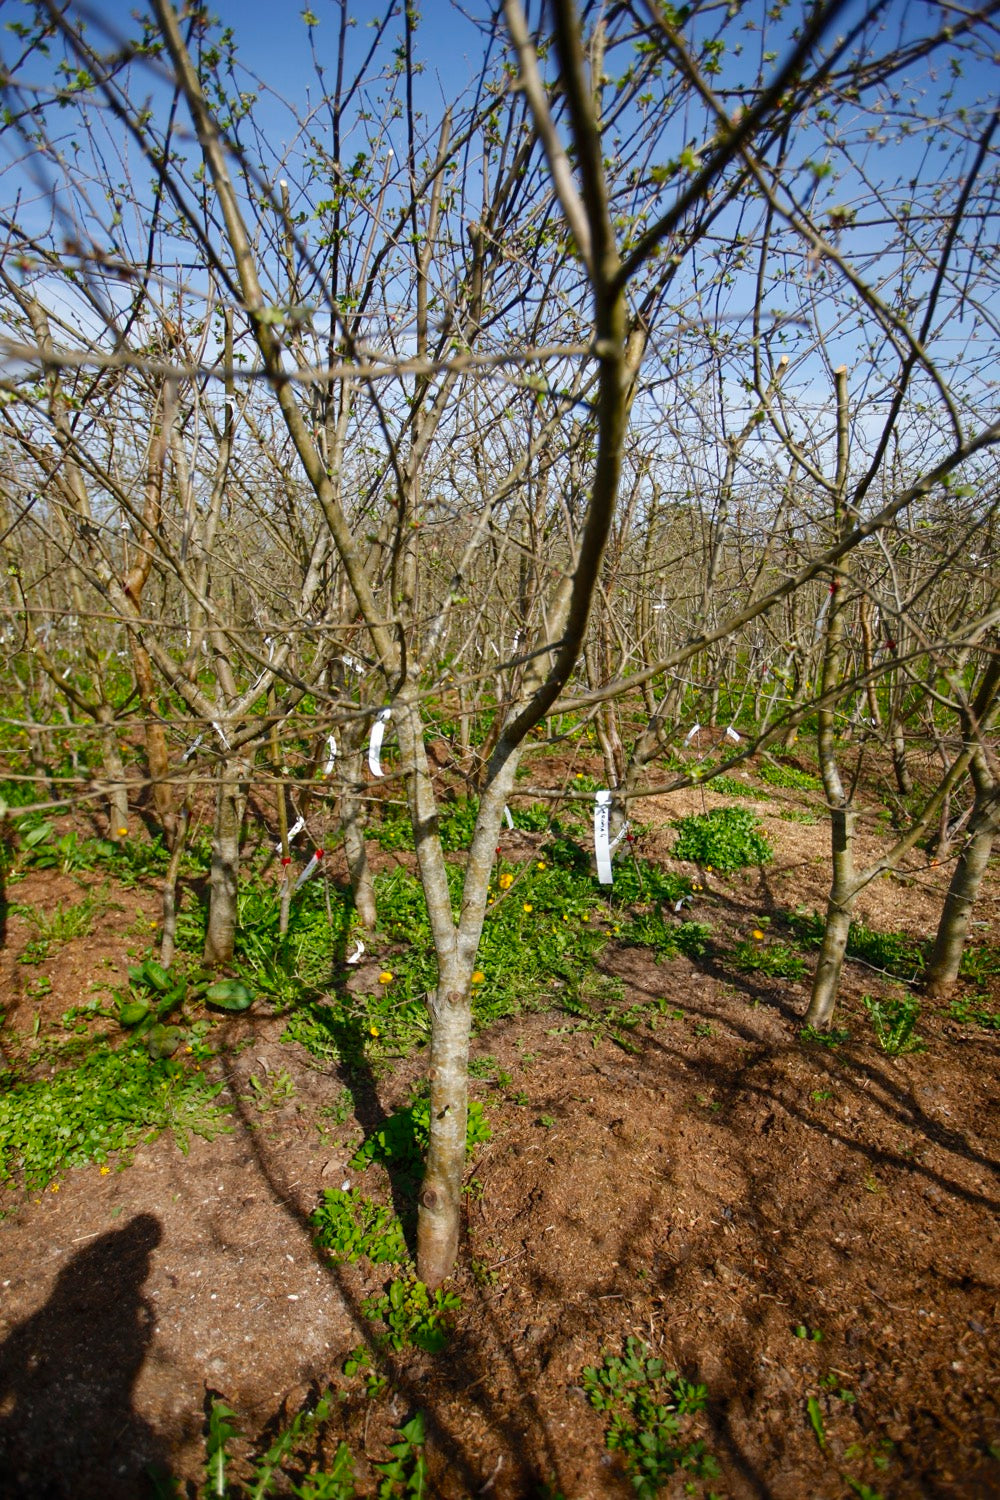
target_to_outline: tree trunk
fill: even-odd
[[[840,976],[850,930],[852,911],[858,888],[851,882],[841,882],[835,877],[828,902],[824,934],[805,1023],[818,1030],[829,1030],[835,1012]],[[838,812],[833,821],[848,819],[853,822],[853,814]]]
[[[177,839],[178,823],[173,791],[169,780],[171,772],[166,736],[158,714],[153,673],[149,655],[141,643],[133,635],[130,639],[136,683],[146,717],[145,732],[147,756],[153,802],[167,847],[172,850]]]
[[[977,786],[976,799],[966,841],[954,872],[939,923],[925,978],[924,988],[929,995],[937,997],[947,995],[957,980],[968,933],[971,912],[990,858],[995,837],[1000,826],[1000,787],[993,785],[982,790]]]
[[[462,1184],[464,1179],[468,1102],[468,1053],[472,1022],[470,997],[472,965],[456,961],[444,969],[430,1006],[432,1029],[430,1056],[430,1137],[425,1173],[419,1197],[417,1262],[421,1279],[430,1287],[436,1287],[451,1273],[458,1253]]]
[[[249,766],[244,757],[232,756],[223,760],[220,765],[211,863],[209,916],[204,953],[204,963],[212,968],[226,965],[232,961],[238,917],[237,903],[240,843]]]
[[[189,826],[189,805],[186,798],[175,824],[174,835],[169,862],[164,881],[162,896],[162,920],[160,962],[164,968],[169,968],[173,960],[175,949],[177,913],[177,883],[180,865],[186,845]]]
[[[107,780],[107,791],[109,807],[109,838],[116,842],[128,835],[128,801],[124,766],[119,748],[113,708],[106,702],[102,702],[98,707],[97,717],[100,728],[103,766]]]

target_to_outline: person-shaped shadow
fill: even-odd
[[[148,1473],[167,1477],[164,1447],[151,1427],[132,1408],[133,1391],[152,1338],[156,1315],[141,1291],[149,1273],[151,1255],[163,1236],[156,1217],[141,1213],[119,1229],[103,1234],[77,1253],[60,1272],[46,1304],[13,1329],[0,1347],[0,1496],[46,1500],[131,1500],[154,1491]]]

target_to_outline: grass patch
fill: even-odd
[[[769,763],[762,766],[759,772],[760,779],[772,786],[794,790],[822,792],[823,788],[821,778],[802,771],[796,767],[782,763]]]

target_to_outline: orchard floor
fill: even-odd
[[[925,1004],[918,1025],[926,1049],[893,1059],[879,1050],[860,997],[886,989],[880,974],[848,964],[838,1020],[852,1036],[834,1049],[800,1037],[807,984],[735,974],[714,960],[654,962],[651,953],[609,942],[598,967],[624,981],[624,1005],[649,1007],[631,1052],[558,1008],[503,1023],[475,1040],[474,1055],[489,1058],[474,1085],[494,1134],[472,1160],[454,1332],[445,1353],[386,1356],[384,1391],[372,1397],[342,1371],[346,1355],[373,1335],[361,1302],[387,1285],[386,1267],[330,1263],[314,1251],[308,1218],[325,1187],[358,1180],[347,1164],[360,1139],[407,1097],[423,1066],[419,1054],[348,1078],[282,1039],[284,1020],[254,1011],[215,1033],[233,1130],[182,1155],[164,1134],[103,1174],[96,1166],[67,1173],[42,1193],[7,1192],[0,1238],[0,1494],[114,1500],[150,1494],[150,1465],[193,1496],[205,1481],[205,1406],[215,1392],[233,1409],[246,1439],[234,1443],[233,1486],[287,1419],[329,1385],[343,1394],[317,1436],[323,1465],[345,1438],[354,1453],[360,1494],[373,1496],[397,1429],[419,1408],[426,1416],[431,1496],[625,1497],[632,1487],[582,1386],[582,1372],[635,1337],[708,1392],[706,1413],[689,1427],[718,1459],[719,1477],[689,1492],[735,1497],[1000,1496],[998,1033],[949,1017],[948,1007]],[[120,893],[97,933],[69,944],[45,966],[52,992],[28,1000],[19,957],[30,931],[12,915],[0,969],[8,1001],[5,1050],[82,998],[104,959],[122,964],[127,932],[157,912],[154,886]],[[773,801],[757,807],[779,851],[771,867],[714,885],[690,916],[734,940],[791,905],[823,906],[824,825],[782,822]],[[928,935],[946,871],[916,870],[873,887],[860,914],[872,925]],[[80,899],[72,879],[33,872],[9,893],[18,901]],[[645,814],[655,828],[703,804],[700,792],[657,799]],[[338,1126],[318,1112],[349,1082],[357,1112]],[[977,915],[1000,938],[996,879]],[[373,1166],[363,1189],[389,1203],[393,1185]],[[666,858],[668,835],[652,832],[645,853]],[[681,1497],[691,1476],[677,1474],[662,1493]]]

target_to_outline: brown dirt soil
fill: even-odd
[[[186,1496],[204,1482],[206,1399],[217,1391],[235,1411],[247,1441],[235,1443],[234,1476],[295,1412],[328,1385],[343,1394],[317,1438],[323,1464],[346,1438],[358,1464],[360,1494],[373,1495],[396,1428],[419,1408],[427,1414],[428,1493],[439,1497],[624,1496],[632,1492],[620,1457],[604,1447],[602,1416],[587,1403],[581,1373],[634,1335],[709,1394],[707,1413],[690,1428],[719,1459],[720,1477],[691,1493],[784,1500],[875,1493],[887,1498],[1000,1496],[997,1036],[926,1005],[918,1025],[927,1049],[892,1059],[876,1048],[860,995],[900,991],[860,964],[847,965],[839,1020],[853,1036],[835,1049],[799,1037],[807,984],[732,973],[714,959],[665,961],[609,942],[598,968],[624,983],[624,1005],[647,1007],[632,1053],[580,1018],[553,1010],[503,1023],[477,1039],[475,1055],[493,1059],[475,1085],[494,1133],[473,1160],[454,1334],[445,1353],[386,1356],[387,1386],[371,1399],[341,1371],[347,1353],[373,1336],[361,1302],[387,1285],[385,1267],[331,1264],[314,1250],[308,1219],[324,1187],[360,1180],[347,1164],[359,1138],[409,1095],[421,1058],[351,1079],[283,1040],[281,1018],[237,1018],[215,1033],[233,1131],[182,1154],[164,1134],[103,1173],[95,1166],[67,1173],[42,1193],[8,1192],[0,1246],[0,1494],[114,1500],[149,1494],[148,1465],[172,1474]],[[123,972],[127,946],[147,942],[157,892],[112,890],[94,934],[68,944],[41,967],[17,963],[31,929],[13,915],[0,961],[10,1046]],[[755,805],[779,851],[767,870],[715,884],[687,917],[710,922],[727,942],[789,906],[823,903],[825,827],[782,820],[780,800]],[[858,912],[870,925],[928,935],[947,874],[915,863],[898,878],[873,883]],[[645,854],[667,858],[666,820],[721,800],[695,791],[652,800]],[[81,898],[72,878],[30,873],[10,896],[48,906]],[[349,1081],[356,1113],[339,1127],[317,1113]],[[377,1166],[364,1174],[365,1191],[388,1202],[394,1186]],[[995,878],[978,915],[998,939]],[[683,1473],[665,1483],[667,1497],[687,1494]],[[39,972],[51,979],[51,994],[27,993]]]

